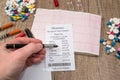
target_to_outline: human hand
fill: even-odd
[[[45,50],[42,45],[42,41],[41,41],[37,39],[31,38],[27,38],[23,37],[21,38],[17,38],[5,43],[0,46],[0,80],[18,80],[19,77],[22,71],[27,67],[33,64],[39,63],[44,59],[45,55]],[[7,44],[16,44],[14,43],[19,44],[29,44],[19,49],[6,49],[5,46]]]

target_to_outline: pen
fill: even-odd
[[[6,48],[9,49],[16,49],[21,48],[27,45],[28,44],[6,44]],[[59,45],[53,44],[43,44],[43,48],[57,48],[58,46]]]
[[[0,39],[3,39],[16,34],[21,32],[21,30],[19,29],[15,29],[17,30],[12,31],[1,36],[0,35]]]
[[[13,22],[9,22],[9,23],[0,27],[0,31],[1,31],[13,26],[14,25]]]
[[[27,28],[25,28],[25,32],[28,37],[30,38],[34,38],[32,32]]]
[[[20,37],[24,37],[25,36],[25,32],[23,32],[19,34],[15,37],[17,38]]]

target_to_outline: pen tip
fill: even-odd
[[[54,47],[58,47],[58,45],[54,45]]]

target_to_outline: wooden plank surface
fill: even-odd
[[[113,53],[109,55],[107,55],[104,48],[105,48],[104,46],[100,45],[100,56],[98,57],[93,57],[82,55],[75,55],[75,59],[76,69],[75,71],[70,71],[56,72],[52,72],[52,80],[120,80],[120,60],[119,60],[115,57],[115,53]],[[109,19],[113,17],[117,17],[120,18],[120,0],[80,0],[82,4],[82,9],[83,12],[87,12],[100,15],[102,16],[102,22],[101,37],[103,38],[107,38],[106,33],[106,31],[108,31],[106,24]],[[70,9],[67,4],[68,1],[71,1],[69,0],[59,0],[60,4],[60,6],[56,8],[53,3],[53,0],[36,0],[36,8],[54,9],[57,9],[70,10]],[[27,20],[23,22],[19,21],[15,22],[13,22],[17,24],[15,26],[9,29],[5,30],[1,32],[0,31],[0,35],[4,34],[7,32],[11,31],[20,27],[23,31],[25,27],[31,28],[34,18],[34,14],[32,14],[32,16],[31,14]],[[6,14],[4,10],[5,5],[6,1],[7,0],[2,0],[0,3],[0,21],[1,25],[5,24],[9,22],[10,22],[9,18]],[[75,11],[80,11],[80,10],[77,5],[77,0],[71,0],[73,2],[74,10]],[[0,40],[0,44],[1,44],[6,41],[13,39],[16,35],[5,39],[1,41]],[[116,45],[120,47],[120,44]]]

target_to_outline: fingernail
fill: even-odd
[[[36,44],[40,47],[41,50],[43,47],[44,46],[40,43]]]

